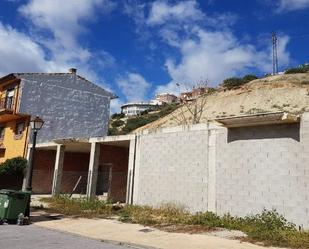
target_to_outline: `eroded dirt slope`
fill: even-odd
[[[203,110],[202,116],[200,120],[201,123],[207,122],[207,120],[212,120],[219,117],[225,117],[238,115],[262,113],[268,112],[285,111],[292,113],[299,114],[305,111],[309,111],[309,73],[304,73],[300,74],[278,75],[255,80],[248,83],[240,88],[232,90],[220,90],[211,95],[206,96],[207,100]],[[182,107],[170,114],[156,121],[139,128],[135,132],[147,129],[149,130],[180,125],[184,119],[189,120],[191,115],[187,108]]]

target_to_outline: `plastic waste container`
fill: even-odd
[[[16,223],[19,214],[21,213],[25,214],[25,213],[31,194],[30,192],[23,191],[19,191],[4,189],[0,190],[0,220],[10,222],[8,223]]]

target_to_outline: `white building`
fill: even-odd
[[[122,106],[121,107],[121,113],[125,114],[125,116],[133,116],[141,114],[142,112],[146,110],[153,109],[156,105],[144,102],[139,102],[135,103],[128,103]]]

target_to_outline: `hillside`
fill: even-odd
[[[298,73],[296,74],[289,74],[270,76],[260,79],[254,80],[236,89],[229,90],[221,89],[209,95],[201,97],[198,101],[199,104],[205,99],[205,103],[200,120],[201,123],[220,117],[225,117],[238,115],[262,113],[268,112],[285,111],[292,113],[298,114],[309,110],[309,73]],[[184,105],[170,114],[135,130],[134,133],[146,129],[151,130],[159,128],[170,127],[184,124],[181,120],[189,120],[192,115]]]

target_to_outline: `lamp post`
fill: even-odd
[[[32,190],[32,183],[33,167],[35,155],[36,145],[36,140],[38,131],[41,129],[44,123],[44,121],[40,118],[38,116],[36,117],[30,121],[30,125],[32,132],[32,148],[30,152],[28,166],[26,174],[26,190],[31,192]],[[30,198],[29,200],[26,212],[26,216],[30,217]]]
[[[32,191],[32,181],[33,167],[35,154],[36,146],[36,140],[38,131],[41,129],[44,123],[44,121],[40,118],[38,116],[30,121],[30,125],[32,132],[32,150],[31,148],[29,159],[27,172],[26,177],[26,190],[28,191]]]

